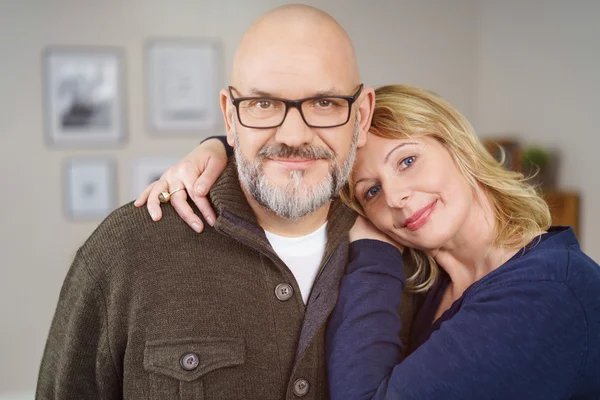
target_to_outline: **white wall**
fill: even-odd
[[[600,169],[598,159],[600,148],[600,131],[597,118],[600,111],[600,22],[600,2],[593,0],[564,1],[560,0],[531,1],[513,0],[486,0],[481,2],[478,23],[478,72],[475,96],[476,127],[480,133],[492,135],[510,133],[519,135],[525,144],[538,144],[559,150],[562,159],[559,180],[562,187],[579,191],[582,197],[581,241],[583,249],[595,260],[600,261]]]
[[[75,251],[100,221],[85,223],[70,222],[63,217],[62,162],[71,155],[110,155],[118,161],[120,204],[131,200],[131,165],[137,156],[183,156],[201,137],[166,138],[150,137],[145,127],[143,45],[149,37],[220,37],[224,46],[227,75],[235,46],[243,31],[259,15],[285,1],[128,0],[79,1],[75,0],[0,0],[0,165],[3,171],[0,218],[0,391],[34,388],[41,355],[61,284]],[[474,117],[474,104],[476,45],[476,9],[474,0],[374,1],[322,1],[309,2],[333,14],[346,28],[356,45],[364,81],[373,85],[402,82],[421,85],[435,90],[449,99],[469,117]],[[128,126],[129,138],[127,145],[116,149],[74,150],[44,146],[43,126],[41,52],[47,45],[102,45],[123,47],[126,58]]]

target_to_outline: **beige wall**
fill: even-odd
[[[227,75],[237,40],[254,18],[283,1],[122,0],[87,1],[69,0],[0,0],[0,161],[3,173],[3,202],[0,208],[0,392],[34,387],[41,354],[62,281],[75,251],[100,221],[84,223],[69,222],[63,215],[62,162],[71,155],[109,155],[117,159],[119,171],[118,182],[120,204],[131,200],[132,161],[141,156],[183,156],[201,137],[149,137],[145,124],[143,47],[146,39],[153,37],[221,37],[224,48]],[[474,0],[434,1],[323,1],[310,2],[330,12],[345,26],[356,45],[364,81],[372,85],[397,82],[413,83],[434,89],[449,99],[470,117],[474,117],[474,105],[476,45],[476,9]],[[79,150],[44,146],[41,74],[41,51],[47,45],[102,45],[123,47],[126,59],[128,124],[129,138],[127,145],[117,149]]]
[[[538,1],[504,0],[481,1],[478,22],[478,71],[474,108],[476,127],[481,134],[497,135],[512,134],[519,136],[525,144],[546,146],[559,151],[561,159],[559,182],[562,187],[579,191],[582,197],[581,234],[582,247],[595,261],[600,261],[600,170],[598,159],[600,145],[600,131],[597,120],[600,110],[600,25],[597,20],[600,15],[600,2],[592,0],[563,1],[559,0]]]

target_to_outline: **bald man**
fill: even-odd
[[[326,321],[336,301],[339,283],[347,262],[348,234],[356,215],[334,198],[347,179],[357,147],[364,143],[374,104],[374,91],[361,85],[353,47],[343,29],[327,13],[305,6],[285,6],[263,16],[246,32],[236,52],[230,86],[220,92],[229,143],[235,147],[235,157],[209,194],[219,217],[202,235],[194,234],[169,206],[161,210],[165,217],[155,225],[144,210],[127,204],[109,216],[78,251],[65,280],[49,334],[39,376],[37,399],[323,399],[328,397],[324,358],[324,336]],[[184,191],[173,193],[173,202],[182,197]]]

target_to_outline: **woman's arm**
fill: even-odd
[[[348,269],[342,281],[337,303],[330,319],[327,331],[326,353],[331,399],[372,399],[378,387],[385,385],[391,374],[393,369],[402,359],[403,344],[400,339],[401,319],[398,313],[401,297],[401,293],[405,286],[404,268],[400,250],[388,243],[370,239],[363,239],[351,243]]]
[[[165,172],[160,179],[150,184],[140,195],[134,204],[139,207],[147,203],[147,208],[153,220],[158,221],[162,216],[160,205],[158,198],[159,194],[164,191],[168,192],[181,187],[186,189],[173,194],[170,202],[180,216],[197,232],[202,232],[203,224],[201,220],[193,211],[187,202],[187,194],[192,199],[207,222],[212,226],[216,218],[214,211],[206,197],[210,189],[226,166],[228,157],[233,153],[232,148],[228,146],[224,136],[219,136],[206,139],[201,144],[178,163]]]
[[[496,284],[476,287],[465,296],[461,310],[451,319],[443,323],[430,339],[404,360],[401,354],[402,344],[399,339],[400,319],[397,312],[400,291],[404,286],[399,255],[394,256],[391,246],[382,243],[360,241],[353,244],[347,275],[343,279],[338,302],[331,318],[327,336],[327,359],[331,399],[518,399],[525,398],[567,399],[585,359],[586,339],[585,317],[579,302],[564,283],[549,281],[503,281]]]
[[[368,220],[359,216],[349,233],[350,246],[349,263],[346,274],[343,278],[337,303],[329,322],[327,333],[326,354],[332,399],[358,398],[370,398],[385,376],[389,376],[394,366],[400,362],[403,345],[400,339],[401,319],[398,313],[402,291],[405,286],[404,268],[401,251],[404,249],[372,225]],[[371,338],[384,338],[372,347]]]

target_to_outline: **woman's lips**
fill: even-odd
[[[411,231],[415,231],[422,227],[428,220],[435,207],[437,203],[437,199],[436,201],[416,212],[409,218],[405,222],[405,227]]]

